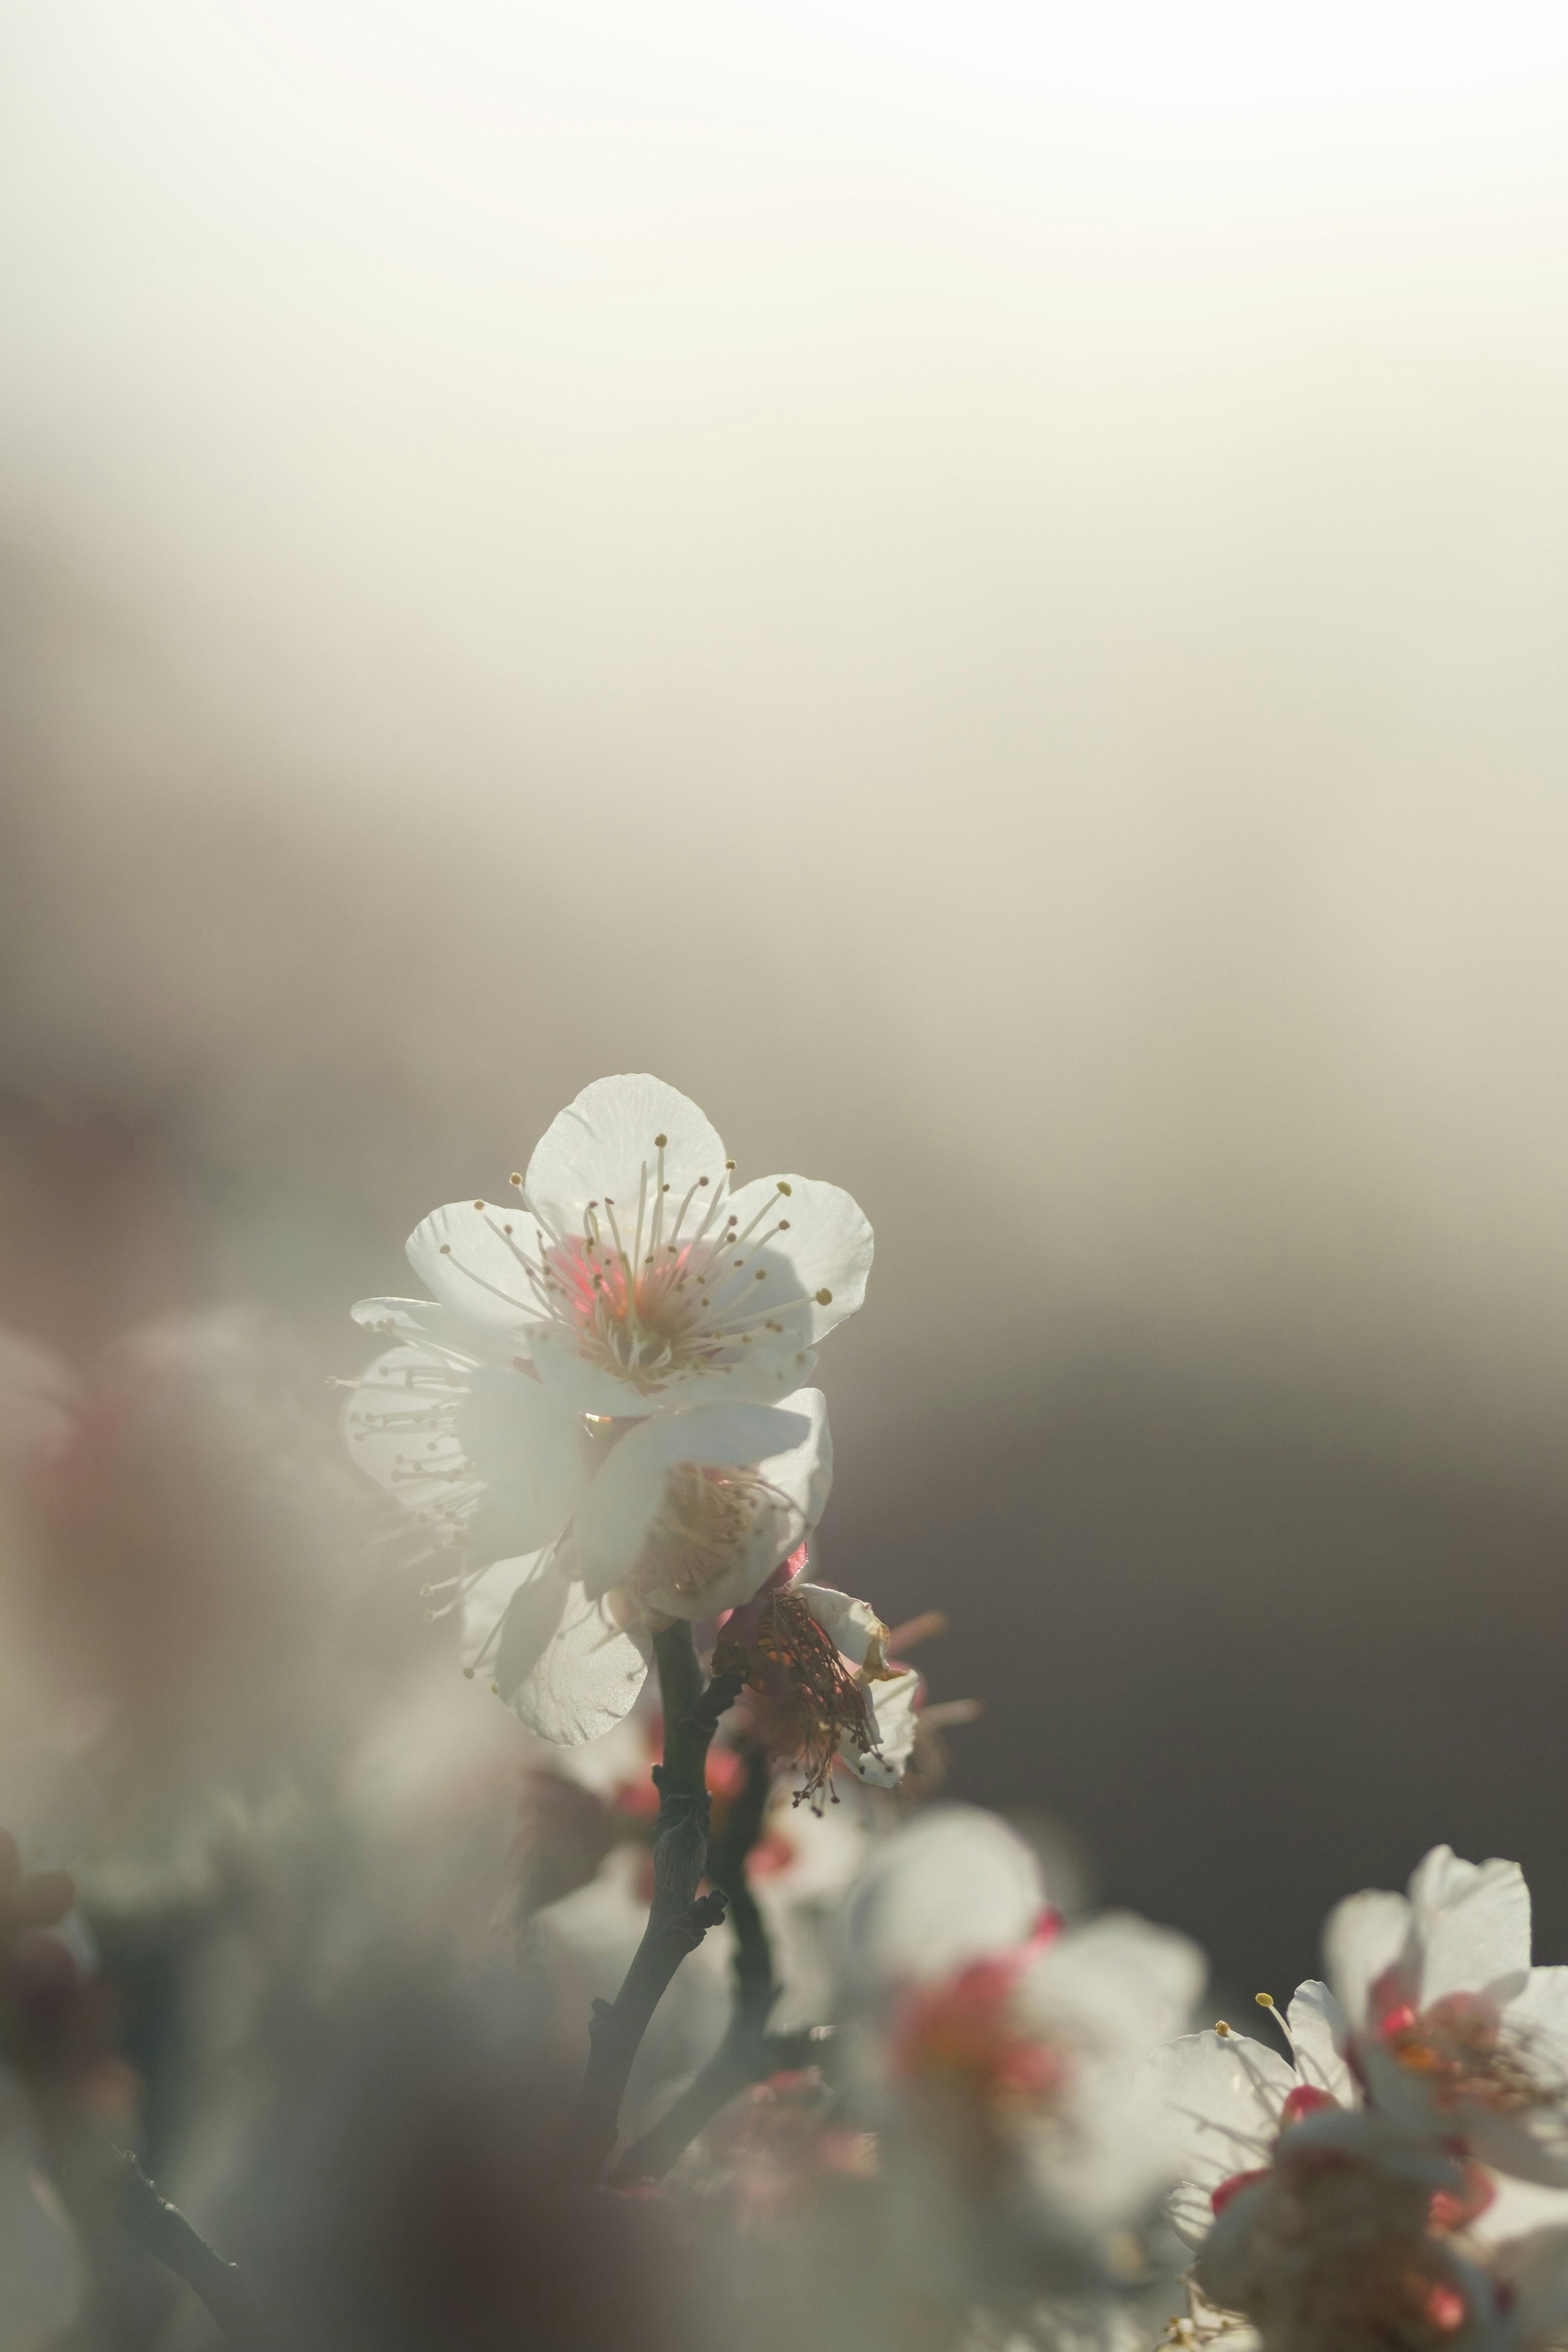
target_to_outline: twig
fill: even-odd
[[[149,2254],[179,2277],[205,2305],[236,2352],[260,2352],[264,2340],[247,2283],[238,2269],[220,2257],[176,2207],[164,2199],[132,2153],[117,2151],[122,2174],[120,2219],[128,2234]]]
[[[723,1834],[710,1844],[707,1875],[727,1898],[736,1938],[734,2008],[724,2041],[658,2123],[623,2155],[612,2177],[618,2182],[661,2179],[689,2142],[740,2091],[792,2063],[773,2053],[766,2030],[767,2020],[782,1989],[774,1979],[767,1930],[746,1877],[746,1862],[760,1835],[772,1785],[770,1759],[759,1743],[746,1745],[747,1781],[727,1816]]]
[[[653,1853],[654,1895],[647,1927],[615,2001],[595,2000],[589,2027],[590,2051],[569,2143],[567,2178],[583,2184],[597,2181],[616,2141],[621,2102],[643,2036],[661,1997],[683,1959],[725,1916],[722,1894],[697,1895],[707,1864],[707,1754],[719,1718],[740,1693],[739,1675],[719,1675],[705,1686],[689,1622],[681,1620],[654,1638],[665,1717],[664,1761],[652,1769],[660,1801]]]

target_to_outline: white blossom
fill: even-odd
[[[858,2019],[865,2096],[883,2132],[884,2159],[900,2233],[957,2289],[978,2294],[1083,2283],[1115,2273],[1128,2230],[1141,2225],[1174,2173],[1159,2101],[1137,2068],[1153,2038],[1184,2021],[1204,1979],[1203,1960],[1187,1939],[1120,1915],[1064,1927],[1046,1906],[1035,1857],[1003,1823],[969,1807],[942,1806],[887,1841],[847,1902],[841,1937],[846,2006]]]
[[[577,1412],[619,1417],[663,1412],[716,1400],[773,1402],[808,1379],[819,1339],[861,1303],[873,1254],[870,1226],[851,1197],[836,1186],[799,1176],[764,1177],[738,1187],[721,1139],[695,1104],[651,1076],[620,1076],[595,1081],[554,1119],[503,1204],[479,1200],[441,1207],[420,1223],[406,1244],[410,1263],[436,1295],[434,1300],[367,1300],[354,1313],[365,1324],[500,1364],[531,1361],[553,1396]]]
[[[1372,1890],[1342,1902],[1327,1923],[1324,1944],[1330,1979],[1342,2014],[1340,2031],[1373,2102],[1413,2131],[1435,2131],[1497,2168],[1527,2180],[1568,2187],[1568,1967],[1531,1967],[1530,1893],[1518,1864],[1499,1859],[1473,1865],[1443,1845],[1431,1850],[1413,1874],[1406,1895]]]

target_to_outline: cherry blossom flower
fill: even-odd
[[[1259,1997],[1284,2033],[1289,2057],[1222,2023],[1150,2053],[1146,2070],[1165,2105],[1184,2175],[1168,2205],[1174,2227],[1189,2245],[1201,2246],[1214,2222],[1213,2199],[1237,2179],[1268,2168],[1280,2133],[1321,2106],[1358,2106],[1359,2088],[1336,2043],[1337,2007],[1324,1984],[1310,1980],[1300,1987],[1284,2014]]]
[[[779,1405],[725,1403],[617,1424],[591,1420],[562,1404],[531,1375],[403,1344],[374,1361],[346,1401],[343,1426],[351,1452],[366,1470],[430,1526],[436,1549],[461,1547],[462,1565],[443,1587],[462,1614],[468,1671],[486,1669],[507,1703],[542,1738],[569,1746],[599,1737],[627,1712],[646,1677],[654,1630],[675,1617],[708,1618],[747,1601],[817,1524],[831,1485],[831,1443],[823,1397],[802,1390]]]
[[[1185,2019],[1204,1979],[1202,1958],[1187,1939],[1121,1915],[1065,1927],[1047,1907],[1034,1855],[1000,1821],[969,1807],[940,1806],[898,1832],[877,1853],[846,1906],[842,1928],[847,2003],[858,2020],[868,2111],[883,2130],[884,2159],[902,2234],[946,2273],[952,2293],[1019,2292],[1028,2285],[1087,2284],[1113,2271],[1128,2230],[1142,2224],[1174,2172],[1158,2100],[1137,2069],[1152,2040]]]
[[[1377,2110],[1349,2111],[1327,2102],[1285,2125],[1268,2167],[1238,2177],[1215,2194],[1215,2219],[1194,2269],[1195,2284],[1208,2303],[1250,2325],[1267,2352],[1546,2352],[1568,2317],[1568,2230],[1544,2230],[1490,2246],[1470,2229],[1490,2191],[1482,2170]],[[1213,2333],[1192,2340],[1233,2340]]]
[[[1413,1874],[1406,1895],[1372,1890],[1342,1902],[1327,1923],[1324,1946],[1330,1978],[1342,2014],[1340,2031],[1371,2101],[1412,2130],[1435,2132],[1500,2170],[1530,2181],[1568,2187],[1568,1968],[1531,1966],[1531,1897],[1520,1867],[1505,1860],[1469,1864],[1443,1845],[1430,1851]]]
[[[765,1177],[738,1187],[721,1139],[700,1110],[675,1089],[648,1076],[617,1076],[593,1083],[552,1123],[504,1204],[478,1200],[437,1209],[409,1237],[407,1255],[435,1300],[365,1300],[354,1312],[366,1325],[501,1364],[533,1363],[552,1394],[575,1412],[613,1417],[654,1414],[715,1401],[774,1402],[808,1379],[820,1339],[860,1305],[872,1257],[872,1231],[855,1202],[838,1187],[798,1176]]]
[[[717,1406],[639,1423],[616,1438],[574,1494],[571,1521],[531,1554],[496,1560],[459,1580],[469,1672],[486,1669],[507,1705],[542,1738],[570,1747],[599,1736],[627,1713],[646,1678],[655,1631],[676,1618],[706,1618],[745,1601],[802,1543],[821,1515],[832,1476],[825,1400],[806,1390],[779,1406]]]

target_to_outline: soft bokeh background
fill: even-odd
[[[1293,1983],[1333,1895],[1402,1879],[1427,1842],[1519,1856],[1537,1883],[1542,1958],[1568,1958],[1568,1588],[1563,627],[1568,619],[1568,18],[1553,6],[1016,0],[8,0],[0,83],[0,515],[7,633],[0,1321],[79,1351],[174,1306],[250,1299],[290,1323],[319,1371],[359,1365],[348,1300],[403,1285],[402,1236],[434,1202],[499,1185],[561,1102],[602,1071],[650,1066],[702,1101],[748,1171],[795,1167],[849,1184],[879,1234],[871,1304],[823,1359],[841,1461],[826,1565],[893,1617],[938,1602],[952,1614],[939,1679],[989,1708],[954,1744],[962,1792],[1053,1814],[1087,1843],[1103,1893],[1198,1933],[1231,1984]]]

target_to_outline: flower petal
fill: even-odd
[[[918,1670],[909,1669],[889,1680],[877,1682],[865,1695],[874,1743],[872,1749],[863,1752],[845,1735],[840,1736],[840,1751],[852,1772],[867,1785],[888,1790],[899,1786],[914,1748],[919,1727],[916,1701],[922,1683]]]
[[[1518,1864],[1495,1859],[1478,1865],[1463,1861],[1444,1844],[1430,1851],[1413,1874],[1408,1889],[1415,1927],[1423,1953],[1418,2005],[1424,2007],[1455,1990],[1489,1991],[1503,2001],[1523,1988],[1530,1966],[1531,1911],[1529,1890]]]
[[[1342,2053],[1348,2032],[1346,2018],[1326,1984],[1313,1979],[1300,1984],[1289,2006],[1286,2019],[1302,2080],[1312,2088],[1323,2090],[1344,2105],[1355,2104],[1355,2081]]]
[[[525,1189],[530,1204],[562,1234],[581,1232],[586,1202],[611,1199],[618,1217],[625,1209],[636,1219],[640,1188],[646,1187],[650,1208],[658,1163],[658,1136],[664,1136],[663,1167],[672,1216],[688,1190],[705,1175],[713,1192],[725,1180],[725,1151],[721,1138],[699,1108],[669,1085],[647,1074],[622,1074],[595,1081],[555,1118],[537,1146],[528,1166]],[[628,1227],[624,1239],[629,1251],[634,1236]]]
[[[1279,2055],[1248,2036],[1209,2031],[1183,2037],[1151,2053],[1145,2064],[1163,2098],[1184,2178],[1202,2193],[1196,2207],[1188,2200],[1173,2202],[1173,2217],[1189,2245],[1202,2243],[1214,2219],[1208,2197],[1222,2181],[1269,2163],[1284,2102],[1296,2086],[1297,2075]]]
[[[798,1580],[790,1588],[845,1656],[857,1665],[869,1664],[873,1673],[885,1667],[888,1628],[866,1601],[837,1591]]]
[[[788,1211],[788,1230],[770,1239],[766,1261],[771,1266],[775,1256],[787,1264],[800,1287],[784,1297],[804,1298],[808,1311],[807,1335],[815,1342],[862,1305],[874,1249],[872,1227],[850,1193],[829,1182],[796,1176],[754,1180],[734,1193],[731,1203],[742,1232],[760,1211],[771,1210],[782,1184],[789,1185],[788,1200],[780,1197],[776,1206]]]
[[[1411,1906],[1404,1896],[1382,1890],[1368,1890],[1342,1901],[1331,1914],[1324,1929],[1324,1956],[1329,1983],[1353,2029],[1359,2030],[1368,2021],[1370,1990],[1392,1966],[1409,1960],[1414,1976],[1414,1958],[1405,1951],[1412,1927]]]
[[[486,1489],[466,1535],[471,1557],[480,1559],[487,1551],[521,1553],[542,1548],[563,1530],[585,1486],[587,1471],[582,1418],[562,1407],[534,1378],[500,1367],[483,1366],[469,1375],[468,1392],[455,1414],[458,1442]]]
[[[804,1320],[799,1329],[776,1335],[757,1334],[743,1354],[728,1362],[701,1362],[671,1370],[656,1389],[639,1390],[627,1375],[611,1370],[581,1352],[576,1333],[556,1322],[532,1326],[528,1336],[532,1359],[542,1379],[566,1403],[578,1412],[616,1418],[655,1415],[724,1403],[782,1402],[808,1378],[816,1364],[816,1352],[805,1341]]]
[[[835,1927],[841,1968],[849,1994],[875,2003],[890,1984],[942,1978],[973,1959],[1023,1945],[1037,1921],[1047,1898],[1038,1864],[1032,1849],[995,1815],[968,1805],[941,1804],[921,1813],[875,1849],[858,1883],[851,1889]]]
[[[528,1328],[542,1316],[531,1272],[539,1265],[541,1230],[520,1202],[504,1206],[471,1200],[438,1207],[416,1228],[405,1246],[409,1263],[442,1303],[465,1322],[490,1334],[492,1345],[498,1333],[514,1334],[517,1352],[524,1349]]]
[[[1095,2051],[1135,2060],[1185,2025],[1206,1979],[1206,1964],[1198,1948],[1185,1937],[1128,1914],[1110,1913],[1068,1929],[1037,1953],[1019,1986],[1019,2000],[1026,2014],[1043,2024],[1063,2027]]]
[[[351,1310],[353,1319],[362,1327],[380,1334],[396,1335],[447,1354],[454,1363],[500,1360],[510,1363],[515,1358],[515,1344],[490,1327],[478,1325],[434,1300],[387,1297],[361,1299]]]
[[[628,1578],[637,1568],[666,1500],[668,1475],[679,1465],[753,1471],[777,1496],[773,1507],[756,1512],[754,1534],[726,1574],[705,1581],[700,1594],[685,1597],[665,1589],[641,1596],[668,1615],[708,1616],[747,1601],[816,1522],[831,1483],[831,1450],[824,1399],[814,1390],[792,1394],[788,1408],[728,1404],[643,1421],[617,1442],[578,1507],[574,1531],[584,1589],[596,1598]]]
[[[575,1748],[603,1736],[630,1713],[646,1679],[652,1654],[652,1642],[641,1631],[621,1629],[610,1619],[602,1601],[593,1601],[574,1580],[567,1586],[564,1607],[555,1632],[525,1677],[514,1688],[501,1683],[506,1702],[528,1728],[552,1744]]]
[[[352,1458],[408,1509],[450,1516],[476,1489],[454,1426],[456,1409],[468,1394],[468,1372],[423,1344],[395,1348],[373,1361],[344,1402],[341,1427]]]

